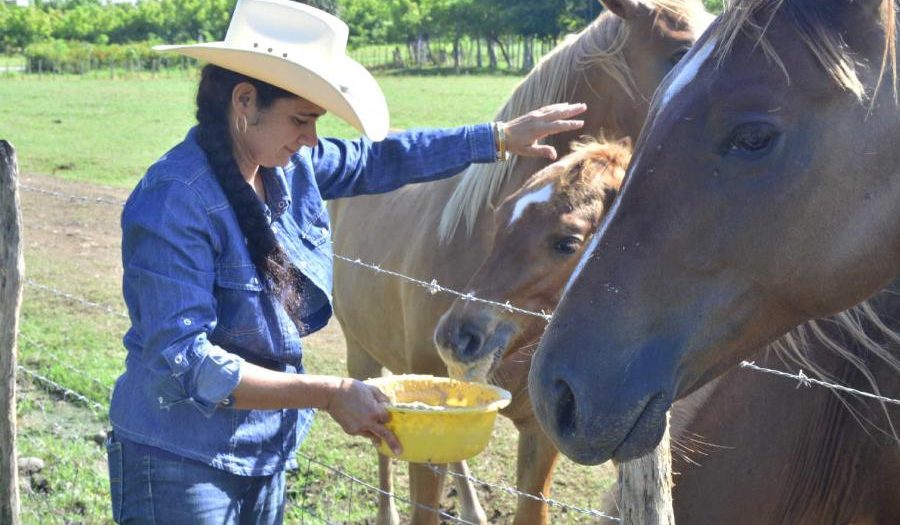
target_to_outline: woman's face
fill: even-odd
[[[291,97],[279,98],[271,105],[264,109],[259,109],[256,103],[255,89],[250,88],[252,92],[238,94],[237,101],[233,108],[237,115],[239,129],[234,130],[238,156],[254,164],[268,168],[287,165],[290,157],[303,146],[315,146],[317,142],[317,120],[325,113],[324,109],[300,97]],[[242,115],[247,118],[246,132],[243,131]]]

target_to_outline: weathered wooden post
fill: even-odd
[[[21,218],[18,194],[18,178],[15,150],[7,141],[0,140],[0,524],[18,525],[19,503],[16,450],[16,371],[17,333],[24,267],[21,237]]]
[[[653,452],[645,456],[619,465],[618,474],[618,497],[620,516],[624,525],[675,525],[672,501],[672,477],[669,426],[667,419],[666,430],[661,442]]]

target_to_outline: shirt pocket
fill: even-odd
[[[319,246],[330,240],[330,227],[328,213],[324,207],[317,210],[319,211],[306,210],[301,214],[303,222],[299,225],[301,238],[313,247]]]
[[[255,266],[251,265],[223,266],[216,266],[215,287],[217,325],[213,333],[233,342],[239,342],[249,337],[255,337],[262,333],[265,323],[263,310],[264,288]]]

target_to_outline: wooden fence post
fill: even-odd
[[[666,430],[660,443],[655,450],[645,456],[619,465],[618,474],[618,496],[620,515],[623,525],[675,525],[672,501],[672,477],[669,426],[667,417]]]
[[[21,217],[18,194],[18,177],[15,150],[6,140],[0,140],[0,523],[14,525],[19,523],[19,500],[16,453],[16,363],[18,319],[21,300],[24,263],[21,240]]]

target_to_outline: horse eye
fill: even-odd
[[[778,133],[777,129],[769,123],[750,123],[738,126],[732,133],[726,144],[725,148],[727,152],[735,153],[760,154],[768,150],[777,137]]]
[[[669,59],[672,66],[676,65],[689,51],[689,48],[681,48],[672,54]]]
[[[555,252],[564,255],[571,255],[577,252],[581,246],[582,240],[576,236],[568,236],[556,242],[553,247]]]

